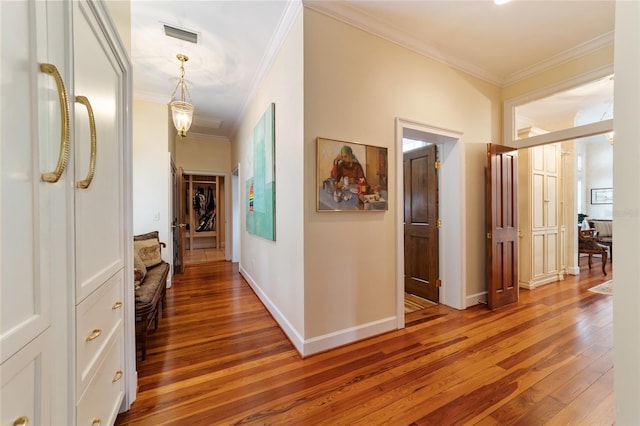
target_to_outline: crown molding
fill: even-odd
[[[408,34],[400,28],[362,12],[345,3],[319,0],[304,0],[304,6],[372,34],[422,55],[498,86],[503,87],[540,73],[613,44],[614,40],[614,32],[608,33],[560,53],[534,65],[505,77],[491,73],[474,65],[459,57],[448,56],[435,48]]]
[[[282,47],[291,28],[296,18],[302,10],[302,0],[293,0],[288,2],[275,31],[261,60],[253,80],[251,87],[246,96],[239,114],[236,119],[232,124],[230,134],[235,135],[241,122],[244,118],[248,107],[255,95],[259,86],[262,82],[271,68],[279,51]]]
[[[512,74],[506,77],[502,85],[507,86],[553,68],[606,47],[613,46],[614,42],[614,32],[612,31],[596,38],[564,51],[536,64],[532,66]]]
[[[414,52],[454,68],[498,86],[502,85],[502,78],[462,59],[445,55],[435,47],[427,45],[421,40],[408,34],[401,29],[367,14],[344,3],[318,0],[304,0],[304,6],[369,33],[406,48]]]

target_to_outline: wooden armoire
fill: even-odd
[[[127,382],[135,381],[135,355],[126,357],[125,347],[131,348],[133,325],[131,189],[131,65],[104,4],[93,1],[0,1],[1,85],[1,205],[0,358],[2,374],[0,425],[111,425],[123,403]]]

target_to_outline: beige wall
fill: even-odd
[[[239,165],[240,211],[240,270],[295,345],[302,352],[304,329],[304,299],[305,285],[303,277],[304,268],[303,245],[305,238],[303,226],[304,211],[302,202],[305,192],[305,173],[303,159],[303,134],[304,116],[303,93],[303,23],[301,12],[295,20],[278,54],[250,103],[233,140],[232,165]],[[253,144],[253,129],[271,102],[275,104],[276,221],[275,242],[246,232],[246,180],[252,176]]]
[[[558,82],[583,70],[579,67],[605,62],[599,55],[562,66],[540,78],[531,78],[504,90],[309,9],[304,9],[304,23],[296,23],[271,71],[258,90],[233,141],[230,165],[240,164],[241,230],[245,229],[245,184],[252,161],[251,135],[253,127],[270,102],[276,102],[277,241],[272,243],[241,231],[241,270],[300,351],[305,354],[358,339],[393,327],[396,310],[396,269],[395,247],[400,237],[395,228],[397,207],[392,196],[388,211],[371,213],[345,212],[338,213],[316,212],[316,192],[315,141],[318,136],[389,147],[389,172],[391,189],[397,184],[395,136],[395,119],[401,118],[462,133],[462,137],[453,151],[458,155],[458,181],[448,182],[448,188],[458,188],[461,194],[443,194],[444,203],[457,196],[462,199],[460,252],[455,254],[464,260],[459,281],[445,284],[463,286],[462,297],[470,300],[486,290],[484,173],[487,142],[502,143],[502,100],[506,94],[513,97]],[[304,49],[300,45],[297,37],[304,37]],[[300,60],[304,51],[304,73]],[[300,244],[305,244],[302,258]],[[303,164],[292,159],[303,158]]]
[[[167,243],[167,249],[163,251],[163,259],[170,261],[172,251],[170,227],[171,219],[171,174],[167,138],[166,105],[138,100],[133,101],[133,225],[134,235],[155,230],[159,231],[160,240]]]
[[[396,184],[395,118],[400,117],[428,125],[461,132],[466,181],[453,187],[464,188],[466,234],[464,235],[466,256],[467,294],[485,291],[484,245],[484,186],[485,142],[500,140],[500,89],[377,37],[311,10],[305,8],[305,188],[315,188],[315,138],[319,136],[380,146],[389,148],[389,182],[392,189]],[[396,234],[396,206],[391,196],[388,212],[363,213],[359,212],[323,213],[315,212],[316,200],[315,191],[305,191],[305,338],[329,338],[332,333],[357,334],[357,330],[396,317],[396,272],[395,245],[400,236]]]
[[[231,145],[230,141],[225,137],[211,136],[191,133],[187,133],[187,136],[183,138],[175,137],[175,161],[177,167],[182,167],[184,171],[197,172],[230,173]]]

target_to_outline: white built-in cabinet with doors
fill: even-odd
[[[519,275],[520,287],[531,289],[564,278],[563,263],[561,257],[562,249],[561,245],[563,240],[561,233],[562,228],[560,224],[562,203],[560,195],[561,189],[560,183],[561,175],[560,163],[561,155],[561,144],[549,144],[520,150],[518,160],[519,173],[518,180],[520,231],[520,270]]]
[[[82,1],[37,1],[0,1],[0,41],[2,62],[0,70],[1,202],[0,360],[1,364],[0,425],[111,425],[123,403],[127,375],[136,374],[125,356],[125,345],[132,335],[133,298],[131,290],[131,252],[130,151],[131,67],[103,3]]]

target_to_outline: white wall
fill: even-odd
[[[162,258],[171,264],[172,242],[170,230],[171,216],[171,180],[170,157],[168,150],[167,129],[169,124],[167,120],[167,105],[137,100],[134,100],[133,107],[133,230],[135,235],[155,230],[159,231],[159,238],[168,245],[162,252]]]
[[[640,283],[638,277],[638,266],[640,262],[640,191],[637,186],[640,179],[640,123],[637,116],[640,109],[640,16],[640,2],[616,1],[615,46],[615,101],[614,182],[615,189],[613,217],[615,224],[613,237],[616,247],[614,309],[614,343],[615,351],[614,386],[616,406],[616,425],[640,425],[640,351],[640,308]]]
[[[297,16],[278,54],[265,77],[258,87],[248,107],[233,141],[232,164],[240,164],[239,170],[241,237],[240,270],[296,347],[301,353],[304,331],[304,268],[303,245],[304,239],[302,202],[305,192],[304,182],[303,143],[304,108],[303,101],[303,27],[302,14],[298,12]],[[271,241],[246,232],[246,181],[252,169],[253,149],[253,128],[272,101],[275,105],[276,219],[276,241]]]
[[[598,188],[613,188],[613,147],[610,143],[607,135],[598,135],[590,138],[593,141],[585,143],[586,155],[586,162],[585,166],[586,180],[586,197],[587,213],[590,219],[612,219],[613,215],[613,204],[591,204],[591,189]]]

